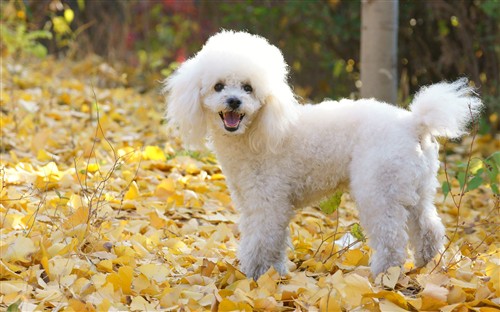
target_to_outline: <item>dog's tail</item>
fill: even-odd
[[[478,116],[481,111],[482,103],[472,87],[469,87],[467,78],[463,78],[451,83],[443,82],[422,88],[415,96],[414,100],[410,105],[410,109],[413,114],[419,134],[431,134],[435,136],[442,136],[450,138],[457,138],[465,134],[467,125]]]

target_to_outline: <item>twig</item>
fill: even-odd
[[[465,172],[464,182],[460,190],[458,202],[456,202],[454,197],[451,191],[451,185],[449,182],[448,174],[447,170],[446,153],[444,154],[445,176],[450,189],[450,194],[453,200],[454,204],[457,209],[457,216],[455,228],[451,237],[448,243],[445,248],[440,254],[439,258],[434,267],[430,272],[431,274],[439,266],[445,254],[450,247],[457,235],[459,226],[460,218],[460,213],[462,200],[466,192],[466,189],[468,185],[468,181],[470,164],[472,157],[472,151],[475,140],[477,135],[478,129],[478,124],[474,117],[470,104],[469,105],[469,110],[473,124],[472,139],[470,144]]]

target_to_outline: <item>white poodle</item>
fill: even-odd
[[[294,209],[315,203],[332,193],[336,188],[349,186],[358,208],[361,224],[365,230],[374,253],[371,259],[371,268],[374,275],[405,262],[407,243],[414,249],[416,266],[423,266],[442,249],[445,231],[433,201],[438,183],[436,175],[439,165],[437,136],[455,138],[462,135],[467,124],[479,111],[482,104],[464,79],[451,83],[440,83],[424,88],[417,94],[408,111],[373,99],[329,101],[314,105],[300,105],[287,82],[287,66],[280,50],[261,37],[242,32],[223,31],[210,38],[202,49],[195,56],[183,63],[175,73],[166,80],[167,104],[167,118],[178,127],[185,143],[191,147],[203,146],[207,137],[215,152],[227,181],[234,203],[241,213],[240,223],[241,239],[239,254],[242,271],[248,276],[256,279],[272,266],[282,275],[287,274],[286,255],[289,223],[294,214]]]

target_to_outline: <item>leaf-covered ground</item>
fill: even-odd
[[[232,205],[222,172],[212,154],[186,152],[163,121],[164,102],[156,90],[143,94],[130,87],[124,87],[125,76],[99,60],[91,58],[75,63],[47,59],[41,61],[8,59],[2,62],[0,117],[1,126],[0,199],[0,310],[27,311],[53,310],[72,311],[150,311],[161,310],[184,311],[233,311],[238,310],[305,311],[497,311],[500,307],[500,245],[498,200],[485,185],[463,195],[458,209],[453,200],[460,201],[459,184],[453,181],[452,195],[438,195],[436,201],[448,231],[449,242],[445,253],[425,268],[414,269],[410,257],[402,270],[393,267],[385,276],[373,279],[369,271],[370,249],[360,239],[355,206],[347,194],[343,195],[339,211],[327,215],[315,206],[299,211],[291,226],[293,249],[289,253],[291,274],[281,280],[272,269],[256,282],[248,279],[240,272],[236,254],[238,244],[237,213]],[[499,137],[483,136],[476,139],[472,154],[482,157],[500,149]],[[447,166],[467,158],[471,137],[458,144],[448,144]],[[446,180],[442,171],[439,180]]]

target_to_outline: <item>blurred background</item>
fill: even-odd
[[[297,94],[306,100],[319,101],[325,98],[358,97],[360,84],[360,47],[361,1],[350,0],[296,1],[256,1],[150,0],[146,1],[92,0],[10,0],[1,2],[1,59],[14,60],[50,57],[78,60],[91,60],[100,64],[101,74],[110,76],[112,83],[135,87],[144,91],[158,89],[160,81],[170,74],[179,64],[199,50],[208,37],[222,28],[247,31],[262,35],[282,50],[291,70],[290,80]],[[480,132],[498,131],[500,106],[500,0],[429,0],[425,1],[399,0],[397,69],[398,75],[398,103],[404,106],[411,100],[410,96],[421,86],[446,79],[453,80],[462,76],[470,77],[486,104],[486,112]]]

